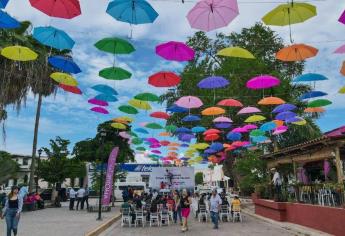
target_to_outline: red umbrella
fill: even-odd
[[[221,133],[221,131],[217,129],[210,129],[206,130],[203,134],[204,135],[217,134]]]
[[[155,74],[150,76],[149,79],[148,83],[153,86],[158,87],[171,87],[175,86],[179,84],[181,80],[181,78],[174,73],[172,72],[159,72]]]
[[[162,140],[161,142],[160,140],[160,144],[163,146],[167,146],[171,143],[170,142],[166,140]],[[177,150],[177,149],[176,148],[176,150]]]
[[[206,135],[204,138],[205,141],[214,141],[220,138],[221,137],[217,134],[208,134],[210,135]]]
[[[55,17],[69,19],[71,19],[81,14],[81,10],[79,0],[29,0],[32,7],[33,7],[50,16]]]
[[[243,105],[240,101],[233,99],[224,99],[222,100],[216,104],[220,106],[236,107],[243,107]]]
[[[71,86],[63,84],[59,84],[59,87],[63,89],[64,91],[69,92],[76,94],[82,94],[82,92],[79,88],[75,86]]]
[[[154,112],[149,115],[152,117],[161,119],[165,119],[165,120],[169,118],[170,117],[167,113],[163,112]]]

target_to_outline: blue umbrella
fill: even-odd
[[[48,58],[48,62],[54,67],[63,71],[63,72],[77,74],[81,72],[81,70],[78,65],[74,62],[72,58],[61,56],[52,56]]]
[[[180,127],[176,129],[175,132],[176,133],[189,133],[193,132],[189,129],[185,127]]]
[[[286,103],[287,104],[282,104],[278,106],[273,109],[272,113],[279,113],[287,111],[291,111],[297,109],[297,107],[295,105]]]
[[[205,128],[201,126],[197,126],[195,127],[194,127],[190,130],[194,133],[202,133],[206,131],[206,128]]]
[[[276,128],[277,126],[272,120],[271,122],[267,122],[262,125],[261,124],[260,130],[264,132],[270,131]]]
[[[141,128],[137,128],[133,130],[136,132],[145,134],[149,134],[149,132],[145,129]]]
[[[260,143],[265,141],[269,138],[265,136],[254,136],[256,137],[251,137],[252,142],[255,143]]]
[[[208,77],[200,81],[197,85],[199,88],[204,89],[213,89],[226,87],[230,82],[226,79],[224,77],[216,76],[210,76],[212,77]]]
[[[184,122],[193,122],[200,121],[201,119],[199,116],[195,115],[189,115],[185,116],[182,120]]]
[[[178,139],[181,141],[186,142],[190,142],[191,140],[191,139],[195,138],[194,134],[191,134],[181,133],[178,135]]]
[[[180,113],[188,112],[188,109],[186,108],[180,107],[174,104],[175,105],[173,105],[166,109],[167,112],[171,112]]]
[[[312,82],[317,81],[328,80],[328,78],[323,75],[314,73],[306,73],[308,74],[304,74],[297,77],[292,81],[295,82]]]
[[[233,132],[229,132],[226,136],[227,139],[233,141],[237,141],[241,140],[242,136],[242,135],[241,133]]]
[[[0,8],[5,8],[7,4],[9,1],[10,0],[0,0]]]
[[[33,37],[38,41],[44,45],[60,50],[71,50],[73,47],[75,43],[71,37],[65,32],[54,27],[48,26],[50,27],[38,27],[34,28]]]
[[[215,127],[221,129],[227,129],[231,127],[232,126],[231,123],[225,122],[217,122],[219,123],[215,123]]]
[[[210,148],[207,149],[203,152],[206,154],[212,154],[217,153],[217,151]]]
[[[100,94],[96,96],[95,99],[109,102],[115,102],[119,100],[114,96],[106,94]]]
[[[287,123],[289,123],[298,122],[302,120],[302,118],[298,117],[294,117],[290,118],[284,121]]]
[[[210,149],[212,149],[218,152],[222,150],[224,147],[222,143],[218,142],[215,142],[211,144],[209,148]]]
[[[96,85],[92,87],[91,88],[95,90],[104,94],[114,96],[114,95],[118,95],[117,91],[111,87],[107,85],[101,84],[97,84],[99,85]]]
[[[20,25],[20,23],[15,19],[9,15],[5,12],[4,11],[0,11],[0,28],[7,29],[11,29],[18,28]]]
[[[312,98],[325,96],[329,94],[326,93],[321,91],[310,91],[312,92],[308,92],[301,95],[299,99],[301,100],[308,99]]]
[[[190,144],[185,143],[184,143],[179,146],[185,148],[190,146],[188,145]]]
[[[132,24],[143,24],[150,23],[154,22],[158,15],[158,14],[147,1],[143,0],[115,0],[110,2],[107,8],[106,12],[114,18],[119,21],[126,22]]]
[[[284,121],[288,119],[292,118],[296,116],[296,113],[289,111],[284,112],[278,113],[276,117],[275,118],[275,119],[280,120],[284,120]]]

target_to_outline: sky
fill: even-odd
[[[194,0],[186,0],[184,4],[179,0],[148,0],[160,15],[153,24],[134,26],[115,20],[105,12],[109,0],[81,0],[82,15],[71,20],[51,18],[31,6],[28,0],[11,0],[5,10],[19,20],[28,20],[32,22],[34,27],[50,25],[65,30],[76,42],[72,54],[73,58],[81,68],[83,72],[75,76],[83,92],[82,96],[71,94],[61,91],[54,96],[44,98],[41,115],[38,140],[38,147],[47,147],[50,139],[60,136],[71,141],[70,149],[74,143],[84,139],[94,137],[97,125],[101,122],[122,115],[116,108],[124,104],[132,97],[141,92],[152,92],[156,94],[162,94],[166,90],[154,88],[147,84],[147,78],[154,73],[164,70],[178,73],[183,70],[184,64],[164,60],[155,54],[155,45],[169,41],[179,41],[183,42],[197,30],[191,28],[186,18],[188,11],[198,2]],[[319,49],[317,57],[308,60],[305,73],[312,72],[326,75],[330,80],[316,83],[315,89],[327,92],[329,96],[325,97],[334,103],[327,108],[327,112],[317,122],[323,132],[345,125],[345,109],[344,96],[336,92],[345,84],[345,80],[339,72],[344,56],[332,53],[335,49],[345,43],[345,26],[337,21],[345,7],[345,2],[334,0],[314,0],[309,2],[317,7],[318,15],[303,23],[292,26],[292,34],[295,43],[304,43],[309,44]],[[0,143],[0,149],[19,154],[31,154],[37,96],[30,95],[19,114],[8,106],[8,118],[6,122],[7,139],[6,143]],[[135,46],[136,51],[130,55],[116,56],[116,65],[130,71],[133,75],[130,80],[117,82],[105,80],[98,76],[99,70],[112,66],[113,57],[96,49],[93,44],[102,38],[113,36],[120,37],[130,41]],[[261,0],[238,0],[240,14],[226,27],[208,33],[209,37],[214,37],[216,33],[223,32],[227,34],[240,31],[244,27],[249,27],[260,21],[263,16],[279,4],[287,1],[275,0],[271,1]],[[119,92],[118,101],[109,106],[110,115],[99,115],[90,111],[91,106],[86,101],[97,94],[90,87],[97,84],[107,84],[115,88]],[[288,27],[272,27],[287,43],[289,42]],[[149,121],[149,112],[141,112],[134,127],[140,127],[139,123]],[[164,111],[165,107],[153,103],[153,111]],[[148,161],[143,155],[137,155],[137,162]],[[127,38],[132,33],[132,38]]]

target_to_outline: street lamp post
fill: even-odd
[[[37,168],[36,183],[36,192],[38,192],[38,184],[39,178],[40,162],[41,155],[43,151],[41,148],[38,150],[38,155]]]
[[[101,154],[100,152],[101,167],[100,183],[99,190],[99,203],[98,216],[97,220],[102,220],[102,197],[103,187],[104,169],[104,161],[102,157],[102,153]],[[103,129],[100,130],[101,140],[101,152],[103,151],[103,148],[104,138],[106,135],[106,131]]]

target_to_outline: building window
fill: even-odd
[[[28,159],[24,158],[23,160],[23,164],[24,166],[28,165]]]

